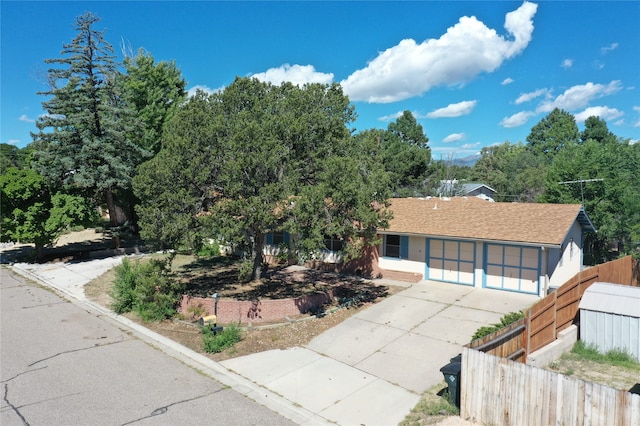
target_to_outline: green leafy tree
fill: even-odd
[[[481,150],[481,158],[474,164],[470,179],[485,183],[496,190],[496,201],[535,202],[537,197],[542,193],[544,186],[543,180],[546,163],[543,158],[535,155],[521,143],[513,144],[506,142],[502,144],[486,147]]]
[[[131,139],[145,150],[156,154],[160,149],[160,143],[164,125],[175,112],[178,107],[186,98],[186,83],[180,71],[174,62],[161,61],[156,63],[153,56],[149,53],[141,49],[135,57],[126,57],[124,63],[126,70],[126,74],[122,75],[125,96],[128,103],[135,111],[143,126],[139,135]]]
[[[0,143],[0,174],[4,174],[9,167],[24,168],[29,166],[29,159],[31,152],[31,147],[19,148],[16,146],[4,143]]]
[[[579,142],[580,134],[573,115],[563,110],[556,108],[546,116],[542,120],[532,127],[530,134],[526,138],[528,148],[532,153],[546,157],[550,163],[555,154],[559,152],[563,149]]]
[[[127,137],[134,133],[135,120],[132,111],[126,107],[118,82],[112,47],[104,38],[104,32],[93,29],[99,19],[95,14],[87,13],[76,18],[75,27],[78,33],[71,43],[63,45],[62,58],[45,60],[47,64],[55,65],[47,72],[51,88],[42,94],[50,98],[42,104],[47,113],[36,121],[39,132],[34,134],[34,166],[41,175],[70,192],[81,193],[107,205],[111,227],[117,226],[116,201],[117,192],[130,186],[135,168],[148,154]],[[119,239],[114,236],[114,245],[119,246]]]
[[[430,171],[431,153],[428,143],[428,139],[423,130],[422,126],[418,124],[411,111],[406,111],[394,122],[390,123],[386,131],[380,133],[381,154],[385,169],[389,172],[392,182],[392,189],[396,195],[414,195],[415,191],[424,192],[423,183]]]
[[[585,129],[581,132],[580,137],[581,141],[585,142],[589,140],[594,140],[601,143],[615,143],[618,139],[614,134],[610,132],[605,121],[598,117],[592,116],[585,121]]]
[[[45,179],[31,169],[19,169],[11,166],[0,178],[0,192],[2,207],[0,214],[0,222],[2,227],[0,233],[1,240],[35,244],[37,256],[42,257],[44,247],[55,242],[62,232],[74,225],[85,225],[93,223],[96,218],[95,210],[90,207],[82,197],[61,193],[51,194],[45,184]]]
[[[323,247],[325,234],[344,238],[348,252],[356,246],[361,237],[373,237],[377,228],[386,224],[387,212],[388,181],[379,161],[371,157],[377,146],[370,138],[360,143],[352,141],[347,124],[354,120],[354,111],[339,85],[310,84],[300,88],[289,83],[277,87],[254,79],[238,78],[223,91],[209,96],[201,92],[188,100],[167,125],[160,151],[156,157],[141,166],[133,185],[142,202],[139,210],[142,236],[166,246],[195,246],[205,234],[222,237],[227,242],[246,249],[250,257],[253,279],[259,279],[262,272],[262,253],[266,232],[285,231],[297,237],[296,250],[302,256]]]
[[[555,203],[583,203],[586,211],[598,230],[597,234],[589,234],[585,243],[589,251],[584,263],[593,264],[608,260],[621,252],[633,252],[633,242],[632,231],[640,221],[640,176],[637,171],[640,170],[640,146],[621,140],[611,143],[602,143],[594,139],[589,139],[584,143],[570,147],[557,154],[547,171],[545,178],[545,190],[539,201]],[[586,180],[601,179],[603,181],[579,182],[568,184],[559,184],[563,182]]]
[[[160,150],[162,133],[165,124],[186,98],[185,86],[186,82],[174,62],[161,61],[156,63],[153,56],[141,48],[135,56],[127,56],[124,61],[127,74],[117,74],[117,82],[127,106],[131,108],[137,119],[137,126],[131,127],[132,132],[126,136],[140,148],[146,151],[151,155],[155,155]],[[126,187],[118,191],[119,205],[125,212],[130,230],[137,231],[138,218],[134,208],[140,202],[133,193],[132,188]]]

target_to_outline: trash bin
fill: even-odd
[[[460,409],[460,386],[461,366],[461,362],[455,361],[456,362],[451,362],[440,369],[443,374],[446,383],[448,387],[449,401],[451,404],[455,404]],[[452,361],[457,359],[457,357],[453,357]]]

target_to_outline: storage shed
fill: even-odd
[[[640,287],[636,287],[597,282],[587,288],[579,304],[580,314],[580,339],[588,345],[595,345],[602,354],[613,349],[622,349],[640,361]]]

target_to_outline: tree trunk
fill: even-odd
[[[110,187],[105,190],[105,196],[107,204],[109,216],[110,227],[112,231],[117,227],[117,216],[116,207],[113,195],[112,189]],[[113,248],[117,249],[120,248],[120,238],[117,234],[112,234],[112,240]]]
[[[259,280],[262,274],[263,254],[262,255],[263,250],[265,235],[261,231],[255,231],[252,246],[252,253],[251,253],[253,264],[252,280]]]
[[[44,256],[44,245],[37,243],[35,244],[36,254],[36,259],[38,260],[42,260]]]

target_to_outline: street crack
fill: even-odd
[[[224,389],[219,389],[219,390],[203,395],[192,398],[174,402],[165,406],[159,407],[153,410],[150,415],[134,420],[121,424],[124,426],[139,422],[153,417],[167,413],[171,407],[177,405],[189,402],[210,396],[219,392]]]
[[[6,403],[16,414],[22,421],[24,425],[29,426],[30,424],[21,413],[20,410],[11,403],[8,396],[9,394],[8,384],[6,382],[4,385],[4,392],[3,399]]]
[[[52,359],[61,355],[84,351],[92,349],[99,347],[107,346],[120,343],[124,341],[124,336],[119,336],[119,339],[116,341],[105,343],[97,343],[92,346],[60,352],[56,354],[50,356],[36,361],[28,365],[29,368],[39,363]]]

